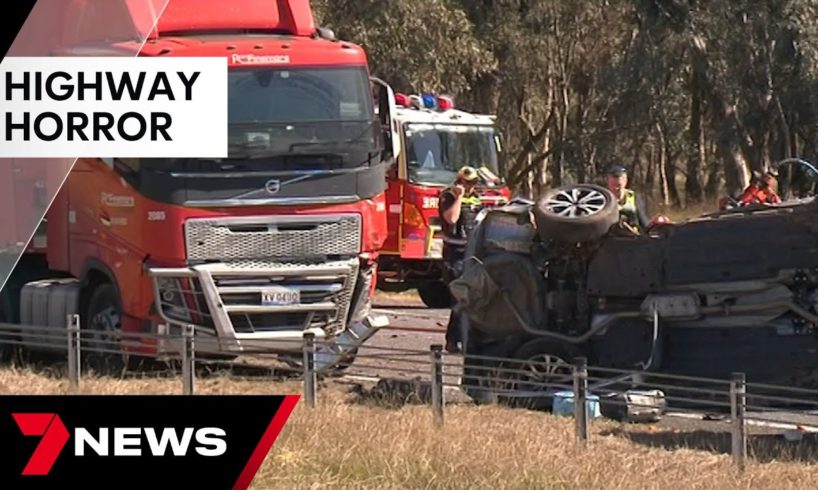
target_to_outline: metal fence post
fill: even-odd
[[[184,343],[182,365],[183,391],[184,395],[193,395],[195,388],[195,357],[194,334],[194,325],[185,325],[183,332],[183,337]]]
[[[746,379],[744,373],[733,373],[730,385],[730,395],[732,431],[732,453],[734,461],[739,471],[743,471],[745,467],[747,452],[747,438],[745,418],[746,406]]]
[[[315,355],[316,351],[315,342],[315,337],[314,333],[308,332],[303,335],[304,342],[303,347],[304,390],[304,395],[307,405],[313,409],[316,405],[316,398],[317,376],[315,369]]]
[[[81,346],[80,339],[80,322],[79,315],[72,314],[67,316],[67,356],[68,372],[69,390],[72,392],[77,392],[79,388],[81,365],[80,350]]]
[[[444,416],[443,361],[443,345],[431,345],[431,352],[432,369],[431,394],[431,399],[435,426],[439,427],[443,426]]]
[[[587,357],[574,358],[573,381],[574,409],[575,427],[575,432],[577,441],[580,445],[585,446],[589,437],[588,424],[587,394],[588,384]]]

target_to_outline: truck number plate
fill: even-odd
[[[262,306],[279,306],[300,304],[300,291],[283,287],[276,288],[269,288],[262,291],[261,296],[261,300]]]

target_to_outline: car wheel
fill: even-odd
[[[452,308],[454,301],[447,285],[440,281],[433,281],[431,282],[426,282],[418,286],[418,294],[423,303],[429,308],[438,309]]]
[[[539,235],[545,241],[553,240],[570,243],[579,243],[596,241],[605,235],[619,219],[619,207],[612,193],[606,189],[595,185],[585,184],[578,184],[551,189],[535,204],[534,213]]]
[[[543,339],[534,339],[520,346],[513,354],[515,361],[504,366],[505,376],[504,391],[519,392],[518,397],[513,394],[500,398],[503,403],[515,407],[536,410],[550,410],[552,403],[552,394],[559,391],[570,390],[573,382],[573,371],[572,360],[580,355],[580,350],[574,346]]]

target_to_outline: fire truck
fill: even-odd
[[[3,291],[2,309],[6,322],[21,324],[21,341],[37,348],[64,349],[64,341],[42,341],[22,326],[31,325],[65,329],[68,315],[79,314],[90,339],[82,341],[89,350],[106,345],[106,337],[119,338],[115,354],[106,361],[127,363],[130,357],[179,353],[179,334],[186,325],[195,327],[195,347],[198,354],[230,357],[260,350],[296,360],[306,331],[324,342],[315,359],[319,369],[349,364],[359,345],[386,323],[372,312],[370,306],[376,285],[378,252],[386,238],[386,170],[399,152],[393,134],[394,94],[386,84],[370,76],[365,52],[359,46],[336,39],[331,31],[316,27],[308,0],[170,0],[145,43],[129,40],[106,46],[67,46],[56,55],[75,55],[131,52],[138,56],[226,56],[228,63],[229,154],[227,158],[79,158],[48,211],[41,240],[31,243]],[[117,23],[108,16],[94,25]],[[123,0],[124,12],[138,2]]]
[[[432,94],[408,94],[396,93],[395,97],[396,109],[394,114],[400,151],[396,164],[388,173],[389,183],[387,194],[388,218],[388,235],[379,259],[379,289],[394,291],[416,288],[423,302],[431,308],[446,308],[451,306],[451,298],[445,278],[445,264],[442,258],[443,228],[438,211],[438,196],[445,187],[452,184],[459,169],[464,166],[473,166],[481,177],[478,193],[484,205],[489,206],[501,204],[510,200],[510,191],[504,183],[501,135],[494,125],[495,116],[475,114],[456,109],[452,97]]]

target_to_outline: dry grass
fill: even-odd
[[[253,488],[425,488],[499,488],[590,489],[671,488],[712,489],[716,488],[805,489],[818,487],[818,456],[813,448],[797,452],[767,448],[763,462],[752,461],[743,477],[737,473],[724,449],[725,435],[676,433],[645,426],[625,426],[608,422],[593,422],[590,447],[583,451],[574,444],[571,420],[538,413],[492,407],[447,406],[445,428],[435,430],[428,407],[410,406],[392,410],[354,402],[341,386],[327,386],[320,394],[320,405],[314,411],[299,405],[257,476]],[[83,392],[99,394],[179,394],[180,384],[177,379],[114,380],[107,379],[83,379]],[[300,383],[275,383],[214,377],[197,381],[199,393],[299,393]],[[63,393],[67,385],[61,380],[26,371],[0,371],[0,393]]]

